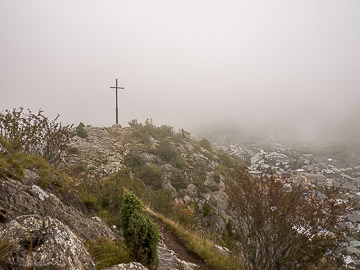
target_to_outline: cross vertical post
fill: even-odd
[[[118,79],[116,79],[116,86],[114,87],[109,87],[112,88],[116,89],[116,124],[118,124],[118,94],[117,90],[120,89],[125,89],[122,87],[118,87]]]

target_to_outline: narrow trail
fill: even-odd
[[[193,263],[199,266],[200,267],[196,269],[203,270],[213,270],[210,266],[206,264],[204,260],[199,257],[198,255],[191,251],[187,249],[183,243],[174,235],[166,229],[166,228],[160,221],[156,222],[161,233],[163,237],[163,240],[165,244],[169,249],[174,251],[177,255],[178,258],[185,261]]]

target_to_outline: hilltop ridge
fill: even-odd
[[[227,196],[225,192],[225,183],[228,178],[234,177],[235,169],[247,171],[244,165],[224,152],[220,152],[213,150],[210,142],[205,139],[198,141],[193,140],[188,132],[182,130],[175,132],[172,127],[164,125],[158,128],[149,121],[144,124],[132,123],[131,127],[121,128],[117,125],[107,128],[101,128],[88,126],[84,127],[87,137],[74,136],[70,143],[70,147],[63,159],[67,169],[79,176],[94,179],[100,178],[120,171],[128,173],[131,178],[137,179],[149,189],[155,192],[165,191],[172,202],[186,212],[204,227],[208,227],[213,231],[223,230],[229,218]]]

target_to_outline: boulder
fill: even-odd
[[[94,262],[83,244],[69,228],[59,220],[52,218],[48,216],[42,217],[35,215],[27,215],[25,216],[20,216],[6,224],[0,233],[0,238],[8,241],[13,244],[12,251],[12,255],[5,263],[4,269],[22,269],[26,268],[41,269],[61,269],[96,270]]]

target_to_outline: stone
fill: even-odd
[[[132,263],[124,264],[120,264],[110,267],[103,269],[106,270],[148,270],[148,268],[139,263],[135,262],[130,262]]]
[[[160,241],[158,247],[158,252],[159,262],[157,268],[157,270],[166,270],[170,269],[175,270],[194,270],[199,268],[199,266],[190,262],[187,262],[183,260],[179,259],[175,252],[167,248],[167,247],[163,241]]]
[[[5,239],[13,244],[11,257],[4,263],[13,269],[22,269],[26,268],[45,269],[96,270],[94,262],[83,244],[69,228],[59,220],[52,218],[48,216],[42,217],[35,215],[26,215],[20,216],[6,224],[0,234],[0,238]]]
[[[187,204],[189,204],[191,202],[191,198],[189,196],[185,195],[183,199],[183,201]]]
[[[32,189],[31,189],[34,195],[39,197],[40,200],[43,201],[48,198],[49,198],[49,195],[43,190],[38,186],[36,185],[32,185]]]
[[[191,195],[195,195],[197,194],[197,190],[195,185],[193,184],[189,184],[187,187],[187,192]]]

